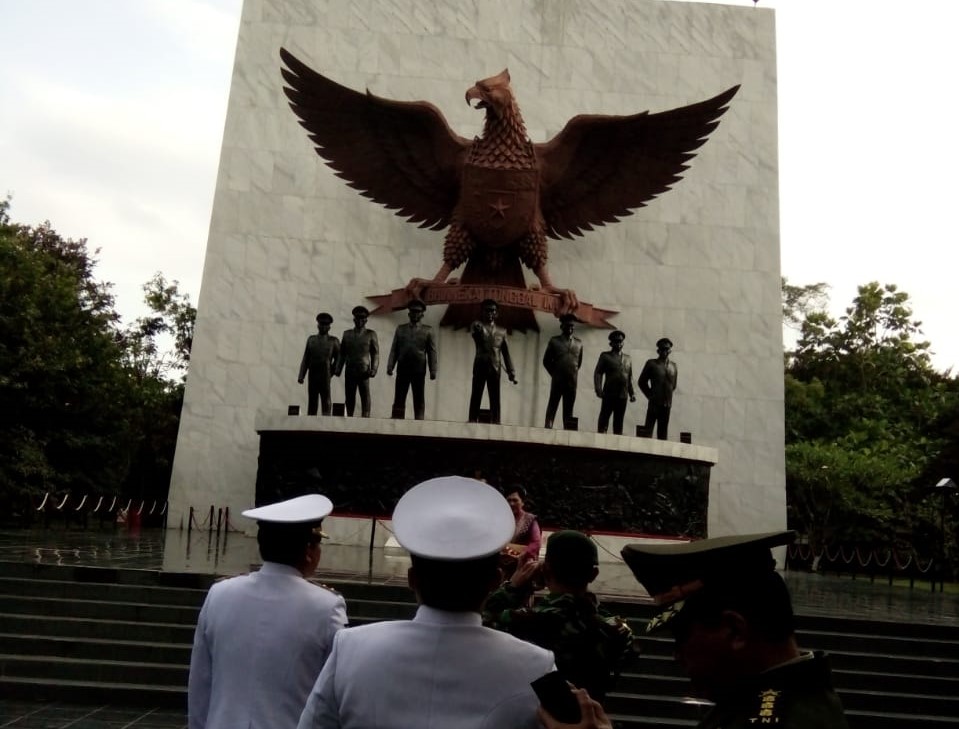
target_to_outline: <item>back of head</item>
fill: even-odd
[[[478,612],[486,598],[501,577],[498,553],[473,560],[437,560],[411,555],[412,577],[413,586],[421,603],[437,609],[456,612]]]
[[[319,528],[324,517],[331,513],[333,506],[328,498],[319,494],[308,494],[283,501],[243,511],[243,516],[257,521],[258,527],[257,539],[261,556],[264,561],[272,562],[298,567],[304,562],[307,547],[312,544],[318,544],[322,534]]]
[[[317,538],[314,533],[315,523],[291,524],[280,524],[260,521],[257,534],[257,540],[261,557],[266,562],[272,562],[297,567],[302,563],[306,548]]]
[[[595,578],[598,562],[598,553],[595,544],[583,533],[571,530],[565,530],[553,534],[548,538],[545,560],[549,573],[555,581],[570,589],[579,590],[584,589]]]
[[[699,622],[713,626],[717,625],[725,611],[732,611],[740,614],[748,625],[752,636],[761,642],[778,643],[788,639],[795,633],[795,620],[788,589],[780,575],[772,570],[742,579],[733,574],[726,575],[723,579],[706,580],[703,588],[686,599],[679,617],[681,623]],[[681,626],[673,626],[674,630],[681,630]]]

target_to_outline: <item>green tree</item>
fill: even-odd
[[[94,494],[115,489],[126,473],[128,460],[125,410],[129,400],[115,329],[117,317],[108,287],[93,280],[92,273],[96,261],[86,251],[85,241],[62,239],[47,223],[35,228],[10,223],[7,200],[0,207],[0,418],[0,495],[23,508],[26,499],[50,491],[74,490]]]
[[[180,292],[178,281],[167,282],[162,273],[158,272],[143,287],[145,302],[151,310],[151,315],[140,318],[122,333],[122,341],[128,364],[139,378],[154,378],[169,383],[175,377],[182,382],[189,362],[196,316],[196,310],[190,302],[189,296]]]
[[[783,321],[786,326],[799,329],[805,319],[810,313],[823,311],[828,303],[828,293],[829,285],[824,282],[799,286],[789,284],[786,277],[781,277]]]
[[[151,314],[122,329],[109,286],[94,279],[95,258],[87,252],[86,242],[61,238],[47,222],[35,228],[10,222],[8,200],[0,202],[0,501],[5,513],[26,516],[46,492],[96,496],[112,494],[161,501],[166,497],[183,393],[183,373],[189,358],[195,311],[176,281],[169,283],[158,273],[143,288]]]
[[[170,479],[184,391],[184,378],[191,351],[196,312],[187,295],[180,292],[178,281],[168,282],[160,272],[143,286],[145,302],[151,310],[151,315],[140,318],[121,334],[125,365],[130,378],[135,406],[131,415],[135,454],[125,484],[125,492],[135,498],[161,502],[165,500]],[[164,340],[172,341],[172,346],[164,346]]]
[[[881,286],[875,282],[860,286],[851,306],[836,320],[817,305],[801,309],[800,336],[787,361],[785,370],[787,494],[791,523],[808,535],[814,543],[854,542],[860,544],[910,544],[928,556],[931,512],[924,497],[924,475],[943,448],[941,418],[955,404],[955,389],[947,375],[937,373],[930,362],[928,342],[921,340],[921,323],[914,319],[908,296],[894,285]],[[797,299],[784,289],[784,308]]]

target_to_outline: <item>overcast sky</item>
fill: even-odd
[[[88,239],[91,249],[100,248],[97,277],[114,283],[119,311],[130,319],[142,313],[140,286],[159,270],[197,300],[242,0],[0,0],[0,194],[12,194],[12,220],[33,225],[48,219],[62,236]],[[849,305],[858,285],[872,280],[897,284],[910,294],[939,369],[959,366],[955,262],[959,151],[956,133],[959,8],[958,0],[927,0],[911,3],[870,0],[761,0],[760,7],[776,8],[779,77],[781,239],[783,273],[795,284],[829,282],[835,314]]]

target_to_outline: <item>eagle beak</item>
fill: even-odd
[[[478,86],[474,86],[467,90],[465,95],[466,103],[473,108],[471,103],[474,99],[478,102],[475,108],[479,109],[486,108],[487,104],[484,100],[484,93]]]

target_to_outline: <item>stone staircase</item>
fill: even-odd
[[[0,562],[0,696],[76,702],[186,708],[185,691],[193,629],[205,592],[212,580],[211,576]],[[800,642],[803,647],[828,651],[831,656],[835,679],[853,729],[920,727],[939,729],[959,726],[959,626],[938,626],[800,616]],[[704,707],[685,698],[686,682],[673,659],[670,639],[643,637],[643,654],[628,667],[607,702],[608,710],[622,728],[694,726]],[[410,592],[403,586],[344,582],[332,584],[347,597],[351,625],[411,616],[415,610]],[[624,602],[606,605],[628,619],[639,634],[652,611],[648,604]]]

